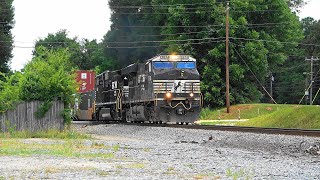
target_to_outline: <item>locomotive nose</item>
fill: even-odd
[[[177,108],[176,110],[176,114],[180,115],[184,115],[185,113],[185,109],[181,108]]]

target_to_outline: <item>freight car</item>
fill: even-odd
[[[136,63],[128,66],[120,70],[114,71],[106,71],[96,76],[95,81],[95,85],[92,118],[97,120],[108,121],[137,122],[142,122],[165,123],[170,122],[183,123],[187,124],[196,121],[199,115],[202,102],[202,95],[200,91],[200,77],[196,67],[196,60],[189,55],[179,54],[175,55],[161,54],[142,63]]]

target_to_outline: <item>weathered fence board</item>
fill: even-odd
[[[31,102],[25,102],[20,104],[13,110],[9,110],[4,113],[0,113],[0,131],[7,132],[9,128],[19,131],[25,130],[34,132],[37,131],[41,131],[51,129],[63,130],[64,126],[64,120],[62,116],[62,113],[64,109],[64,104],[60,101],[54,101],[51,108],[48,111],[43,118],[37,118],[35,115],[41,103],[40,101],[35,101]]]

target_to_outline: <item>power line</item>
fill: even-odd
[[[193,41],[208,40],[216,40],[224,38],[225,37],[220,37],[218,38],[209,38],[193,39],[177,40],[171,40],[155,41],[145,41],[129,42],[106,42],[108,43],[119,44],[123,43],[126,44],[130,44],[145,43],[157,43],[172,42],[178,42]]]
[[[174,42],[178,42],[193,41],[210,40],[215,40],[224,39],[224,37],[220,37],[218,38],[208,38],[190,39],[172,40],[154,41],[133,41],[128,42],[120,41],[107,42],[107,43],[116,44],[130,44],[147,43],[157,43]],[[37,44],[68,44],[68,42],[37,42]],[[34,43],[32,42],[15,41],[13,41],[16,43]],[[3,42],[12,43],[14,42],[6,41],[0,41],[0,43]]]
[[[110,6],[110,8],[120,9],[133,8],[148,8],[152,7],[150,8],[157,7],[165,7],[180,6],[188,6],[203,5],[221,4],[225,4],[221,2],[213,2],[211,3],[201,3],[185,4],[173,4],[167,5],[161,4],[163,5],[159,4],[155,5],[150,5],[134,6]]]
[[[174,26],[158,25],[141,25],[123,26],[116,26],[114,27],[125,28],[160,28],[164,27],[181,28],[190,28],[205,27],[209,28],[210,27],[225,27],[225,25],[223,24],[216,24],[212,25],[202,25],[186,26],[182,25],[178,26]],[[288,24],[291,22],[283,22],[279,23],[268,23],[254,24],[236,25],[229,25],[232,27],[238,27],[255,26],[266,26],[281,25]]]
[[[132,12],[114,13],[117,15],[170,15],[174,13],[166,12],[144,12],[138,11],[140,12]],[[240,10],[236,11],[232,11],[230,12],[235,12],[242,13],[240,12],[247,13],[266,12],[280,12],[280,10],[254,10],[250,11],[250,10],[245,11]],[[193,9],[198,11],[188,12],[179,12],[179,14],[190,14],[207,13],[211,13],[215,12],[211,10],[209,11],[201,11],[201,9]],[[224,13],[224,11],[221,11],[221,13]]]
[[[113,46],[100,46],[100,48],[113,49],[132,49],[147,48],[151,48],[168,47],[174,45],[187,45],[185,44],[177,44],[163,45],[159,44],[161,45],[149,46],[117,46],[119,47]],[[214,43],[225,42],[225,40],[218,40],[214,41],[202,42],[192,43],[188,43],[188,45],[197,45],[201,44]],[[32,48],[32,49],[36,47],[32,46],[17,46],[15,45],[12,47],[17,48],[23,48],[28,49]],[[85,48],[88,49],[100,49],[98,48]],[[68,48],[71,49],[77,49],[75,48]],[[7,47],[9,46],[5,46],[3,47]]]
[[[247,47],[243,45],[237,44],[233,42],[232,44],[236,46],[247,48]],[[278,54],[281,53],[280,51],[279,53],[271,52],[269,50],[268,54],[276,55],[280,55]],[[289,55],[287,55],[285,56],[292,57],[303,57],[304,59],[305,56]]]
[[[169,14],[171,15],[172,13],[155,13],[157,12],[152,13],[136,12],[129,12],[127,13],[115,13],[118,15],[169,15]],[[178,12],[181,14],[190,14],[205,13],[210,13],[213,11],[197,11],[195,12]]]
[[[277,104],[276,102],[266,89],[262,84],[255,74],[251,69],[244,59],[242,57],[238,51],[237,51],[235,47],[233,47],[233,48],[240,58],[244,63],[252,74],[256,80],[261,86],[263,89],[268,95],[275,104]]]
[[[149,35],[148,34],[144,35],[138,35],[136,36],[147,37],[151,37],[166,36],[170,36],[183,35],[192,34],[196,34],[208,32],[208,33],[213,31],[192,31],[194,32],[179,33],[166,34],[162,34],[152,35],[153,34]]]
[[[148,5],[134,6],[110,6],[110,8],[119,9],[124,9],[141,8],[159,8],[164,7],[162,8],[177,6],[188,6],[203,5],[222,4],[224,5],[226,3],[222,2],[212,2],[210,3],[200,3],[184,4],[152,4]],[[258,5],[253,5],[253,7],[260,7],[273,6],[277,6],[282,5],[277,3],[278,4],[274,4]]]
[[[299,43],[291,42],[277,41],[267,40],[257,39],[253,39],[241,38],[231,37],[231,39],[242,40],[248,41],[252,41],[267,42],[272,42],[277,43],[288,44],[297,45],[312,46],[320,46],[320,44],[311,44]]]

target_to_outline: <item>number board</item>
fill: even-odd
[[[164,60],[168,60],[170,56],[168,55],[160,55],[160,59]]]

